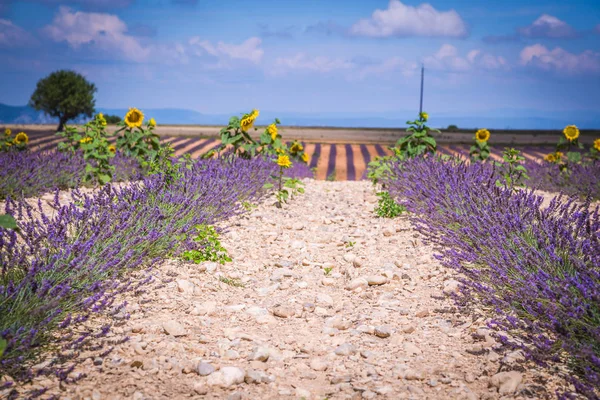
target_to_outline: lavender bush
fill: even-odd
[[[478,300],[496,312],[492,326],[508,333],[498,335],[504,342],[522,348],[528,356],[542,364],[552,361],[566,360],[573,374],[569,376],[578,391],[589,398],[598,399],[600,383],[600,220],[598,208],[592,209],[589,198],[582,203],[573,198],[555,198],[547,208],[541,208],[542,198],[529,190],[513,191],[494,185],[497,175],[492,166],[451,161],[445,162],[429,157],[395,164],[385,183],[393,195],[412,212],[411,217],[416,227],[428,241],[440,248],[439,258],[443,264],[460,272],[462,277],[462,302]]]
[[[260,159],[248,160],[235,159],[231,160],[213,159],[195,162],[190,169],[182,167],[180,180],[166,182],[165,175],[154,175],[120,189],[108,184],[92,195],[84,195],[76,189],[72,192],[73,203],[60,205],[57,190],[53,206],[55,211],[51,217],[43,211],[41,201],[35,209],[22,200],[7,199],[5,212],[20,220],[20,232],[0,228],[0,339],[6,341],[6,347],[0,357],[0,375],[19,381],[32,377],[32,364],[40,360],[40,354],[50,351],[57,355],[52,364],[36,373],[54,373],[65,380],[70,370],[60,367],[60,362],[87,348],[91,340],[108,332],[109,324],[96,333],[81,325],[93,315],[115,308],[113,303],[116,295],[126,290],[138,290],[149,278],[136,284],[128,278],[130,273],[169,255],[175,256],[193,246],[193,228],[198,225],[211,225],[242,212],[241,201],[257,201],[266,194],[262,187],[274,170],[274,164]]]
[[[561,192],[568,195],[580,197],[584,197],[589,194],[594,200],[600,200],[600,162],[585,164],[570,163],[567,171],[561,172],[557,164],[546,162],[537,162],[531,161],[525,164],[529,175],[530,179],[527,183],[530,187],[551,192]]]
[[[56,189],[66,189],[79,187],[82,183],[86,163],[81,153],[71,154],[54,151],[48,152],[9,152],[0,154],[0,199],[10,198],[31,197]],[[137,180],[141,178],[140,167],[134,159],[117,154],[110,162],[115,166],[115,181]],[[89,182],[88,185],[92,185],[96,182]]]

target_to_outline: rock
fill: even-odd
[[[307,302],[303,304],[303,310],[307,312],[314,312],[315,308],[315,304]]]
[[[246,374],[244,370],[238,367],[226,366],[208,376],[206,383],[210,386],[217,386],[227,388],[244,382]]]
[[[321,284],[324,286],[334,286],[335,284],[335,279],[326,277],[325,277],[321,280]]]
[[[334,301],[332,297],[326,294],[322,293],[318,293],[316,296],[315,301],[316,304],[327,307],[333,307],[334,303]]]
[[[216,369],[212,364],[204,362],[200,361],[202,362],[199,362],[197,367],[197,371],[200,376],[207,376],[213,373]]]
[[[177,283],[177,288],[180,293],[193,294],[194,292],[194,284],[186,280],[183,280],[179,279],[175,282]]]
[[[197,311],[199,315],[211,315],[215,313],[217,307],[217,303],[214,301],[207,301],[197,306],[196,307],[196,311]]]
[[[419,310],[415,315],[416,317],[421,318],[426,317],[430,315],[430,313],[428,309],[421,309],[423,310]]]
[[[408,334],[413,333],[416,329],[416,328],[413,324],[410,324],[403,326],[401,329],[402,332]]]
[[[357,350],[355,346],[349,343],[343,343],[336,348],[334,352],[337,355],[344,356],[348,356],[354,354]]]
[[[396,232],[390,228],[387,228],[383,230],[383,234],[386,238],[387,237],[391,236]]]
[[[215,262],[204,262],[200,264],[201,269],[207,272],[207,273],[211,273],[211,274],[217,271],[219,267],[219,264]]]
[[[363,265],[364,261],[358,258],[355,258],[352,262],[353,267],[357,268],[361,268]]]
[[[316,371],[324,371],[328,369],[329,367],[329,363],[328,363],[324,360],[320,358],[315,358],[310,361],[310,368]]]
[[[289,318],[295,316],[295,311],[293,307],[280,305],[273,308],[271,311],[273,315],[282,318]]]
[[[349,375],[336,375],[331,378],[330,382],[335,385],[343,382],[350,382],[351,380],[351,376]]]
[[[359,288],[364,288],[368,287],[369,283],[368,283],[367,279],[363,278],[364,277],[354,278],[351,282],[350,281],[346,287],[347,290],[355,290]]]
[[[257,347],[254,352],[250,355],[249,360],[254,361],[259,361],[266,362],[269,358],[270,354],[270,350],[268,348],[264,347]]]
[[[522,380],[522,374],[516,371],[508,371],[506,372],[501,372],[494,375],[490,380],[490,386],[498,388],[500,394],[510,394],[515,393],[518,387]]]
[[[503,365],[504,364],[511,365],[517,363],[525,361],[525,357],[522,351],[521,350],[517,350],[509,353],[504,356],[502,360]]]
[[[404,342],[403,345],[404,351],[409,355],[418,355],[422,353],[422,352],[414,343],[408,342]]]
[[[374,328],[374,332],[375,336],[382,338],[386,338],[390,336],[392,332],[390,327],[388,326],[378,326]]]
[[[454,280],[449,280],[444,282],[443,293],[447,295],[458,294],[460,291],[460,284],[458,281]]]
[[[423,380],[425,379],[425,375],[422,371],[414,370],[416,369],[408,368],[404,373],[404,374],[403,378],[407,380]]]
[[[388,278],[382,275],[371,275],[366,278],[367,282],[369,286],[373,286],[382,285],[388,283]]]
[[[347,253],[345,254],[344,254],[343,258],[346,262],[353,263],[357,256],[351,253]]]
[[[173,320],[170,320],[162,324],[163,329],[166,333],[172,336],[178,337],[179,336],[184,336],[186,335],[186,331],[184,327],[178,322]]]
[[[295,394],[297,398],[302,399],[310,399],[311,397],[312,396],[310,391],[309,390],[298,387],[297,386]]]

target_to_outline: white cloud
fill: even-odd
[[[470,50],[465,57],[460,55],[457,48],[449,44],[444,44],[437,52],[430,56],[424,58],[424,63],[426,67],[431,69],[455,71],[455,72],[468,71],[474,69],[508,69],[509,67],[506,61],[503,57],[484,53],[478,49]]]
[[[100,13],[89,13],[78,11],[73,12],[67,7],[60,7],[59,11],[51,24],[42,29],[53,40],[59,42],[66,42],[72,47],[76,49],[84,45],[89,45],[106,52],[116,51],[126,58],[135,61],[144,61],[151,55],[151,49],[140,44],[137,39],[127,34],[127,25],[115,15]]]
[[[260,63],[265,51],[261,47],[262,40],[256,37],[252,37],[239,44],[235,44],[219,42],[215,45],[207,40],[201,40],[200,37],[192,37],[188,42],[192,49],[193,53],[198,56],[202,56],[206,54],[220,58],[239,59],[250,61],[256,64]]]
[[[4,19],[0,19],[0,47],[13,47],[29,45],[35,42],[35,41],[31,35],[23,29],[18,26],[14,25],[11,21]]]
[[[347,60],[336,58],[331,58],[324,56],[309,57],[304,53],[299,53],[291,57],[280,57],[275,60],[274,67],[280,70],[306,70],[325,73],[337,70],[347,70],[353,68],[355,64]]]
[[[416,7],[406,5],[398,0],[390,0],[389,7],[385,10],[376,9],[370,18],[360,20],[350,28],[350,33],[358,36],[381,37],[387,37],[396,36],[400,37],[413,36],[440,37],[464,37],[468,34],[466,25],[458,13],[454,10],[446,11],[438,11],[429,4],[424,3]]]
[[[543,14],[530,25],[529,26],[518,29],[519,34],[525,37],[536,38],[571,38],[576,36],[576,30],[565,22],[553,16],[547,14]]]
[[[600,72],[600,53],[589,50],[587,50],[579,54],[573,54],[559,47],[550,50],[541,44],[536,44],[524,48],[520,54],[520,61],[522,65],[535,67],[543,70],[564,72],[569,74],[588,73],[596,73]]]

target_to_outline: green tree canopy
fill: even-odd
[[[39,111],[41,110],[51,117],[57,117],[59,120],[57,131],[62,131],[66,122],[77,117],[82,114],[88,117],[93,117],[95,104],[94,95],[97,89],[94,84],[89,82],[81,75],[73,71],[65,70],[60,70],[50,74],[49,76],[38,81],[36,89],[32,95],[29,104],[33,108]]]

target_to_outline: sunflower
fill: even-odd
[[[131,128],[137,127],[141,127],[143,122],[144,116],[142,112],[136,108],[130,108],[128,112],[125,117],[125,124]]]
[[[556,153],[555,151],[555,156],[557,160],[560,160],[563,156],[564,154],[562,152],[558,151]]]
[[[116,153],[116,149],[115,145],[110,145],[108,148],[109,152],[114,153],[112,154]]]
[[[24,144],[28,144],[29,140],[29,139],[27,134],[23,132],[20,132],[15,136],[14,143],[18,145]]]
[[[10,128],[6,128],[4,132],[5,136],[11,136],[12,132]]]
[[[303,153],[302,157],[300,158],[306,163],[308,163],[309,158],[307,154],[308,153]]]
[[[425,123],[428,119],[428,113],[424,112],[422,112],[420,113],[420,117]]]
[[[104,113],[98,113],[96,117],[96,119],[100,122],[102,126],[106,126],[107,124],[107,122],[103,114]]]
[[[594,142],[594,143],[593,147],[598,151],[600,151],[600,139],[596,139]]]
[[[280,155],[279,157],[278,155],[277,163],[278,165],[284,168],[288,168],[291,167],[292,164],[288,156],[286,155]]]
[[[293,143],[290,149],[290,153],[295,154],[302,151],[303,150],[303,146],[299,143],[295,142],[296,143]]]
[[[489,140],[490,136],[490,132],[486,129],[480,129],[476,132],[475,136],[477,141],[482,142],[486,142]]]
[[[544,157],[544,160],[549,162],[554,163],[557,161],[555,153],[550,153]]]
[[[89,143],[93,141],[94,140],[90,137],[87,137],[87,136],[83,138],[78,141],[82,144],[84,144]]]
[[[571,142],[579,137],[579,129],[574,125],[569,125],[564,128],[563,132],[566,138],[569,142]]]
[[[255,120],[259,115],[259,111],[255,109],[253,109],[251,113],[251,117],[252,115]]]
[[[148,123],[149,126],[153,128],[156,127],[156,122],[154,118],[151,118]]]
[[[278,131],[276,124],[270,124],[267,128],[267,130],[269,134],[271,137],[272,141],[275,141],[276,137],[277,137]]]
[[[281,154],[285,154],[285,151],[283,149],[279,148],[275,149],[276,153]]]

